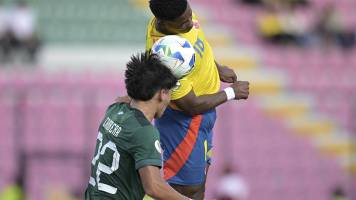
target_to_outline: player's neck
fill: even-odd
[[[174,33],[173,33],[167,30],[164,25],[163,22],[157,19],[156,18],[155,25],[155,29],[159,32],[163,34],[167,35],[176,34]]]
[[[151,101],[145,101],[147,102],[141,101],[132,100],[130,104],[130,106],[137,109],[141,111],[147,119],[148,121],[152,122],[154,118],[155,114],[155,107],[153,106]]]

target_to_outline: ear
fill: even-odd
[[[168,97],[169,99],[170,95],[169,90],[165,89],[161,89],[159,93],[159,99],[160,101],[164,101],[167,100]]]

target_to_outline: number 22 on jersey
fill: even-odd
[[[104,183],[100,182],[100,175],[103,173],[110,175],[111,174],[119,168],[119,165],[120,155],[117,149],[115,144],[111,141],[109,141],[105,144],[103,146],[103,135],[100,131],[98,134],[97,140],[99,140],[99,144],[97,148],[97,151],[92,161],[92,165],[95,167],[97,163],[96,172],[96,177],[90,177],[89,183],[93,186],[97,186],[98,190],[106,192],[111,194],[115,194],[117,192],[117,188],[114,187]],[[114,153],[111,162],[111,166],[108,166],[100,162],[100,157],[104,155],[107,151],[107,149],[111,149]]]

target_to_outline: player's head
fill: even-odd
[[[165,30],[172,34],[187,33],[193,26],[192,15],[192,11],[190,6],[187,0],[149,0],[149,6],[154,16],[158,19]]]
[[[157,56],[148,52],[138,54],[131,57],[131,60],[127,64],[127,69],[125,72],[125,82],[128,95],[134,100],[139,101],[143,101],[147,102],[150,101],[154,102],[155,110],[155,117],[160,117],[163,113],[170,101],[171,89],[177,86],[177,79],[166,66],[162,64]]]

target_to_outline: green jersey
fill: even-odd
[[[162,166],[161,151],[159,140],[159,132],[145,117],[142,112],[123,103],[115,103],[109,107],[102,122],[100,124],[95,153],[94,157],[92,161],[91,175],[85,197],[86,200],[102,200],[106,199],[133,200],[142,200],[145,193],[140,178],[138,171],[141,168],[147,166]]]

